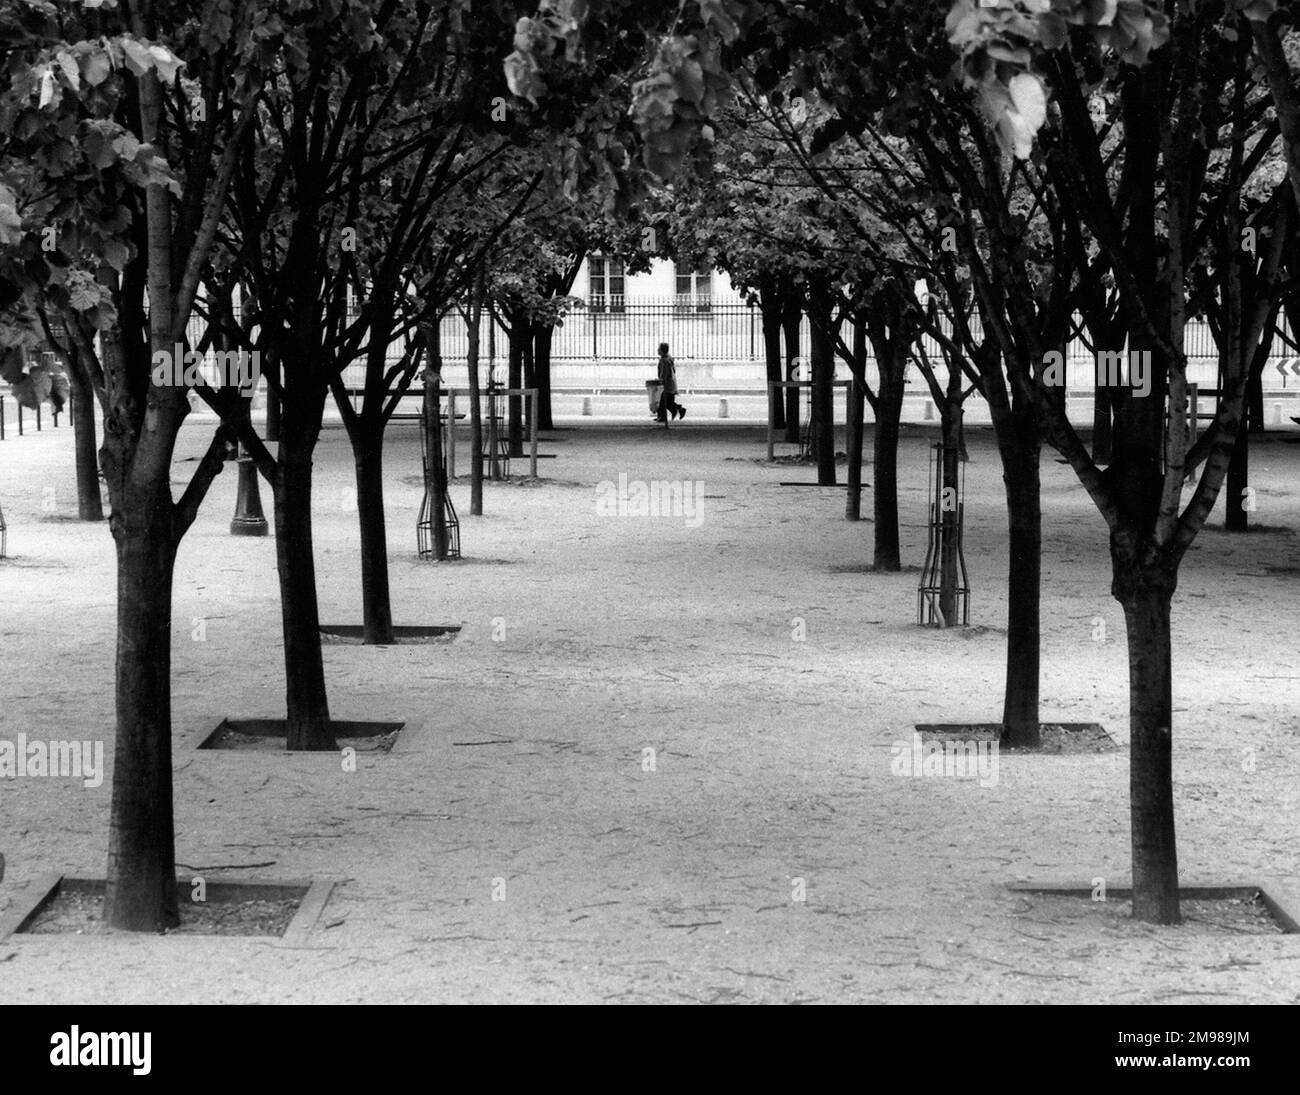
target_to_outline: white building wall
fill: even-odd
[[[675,298],[676,292],[675,264],[670,260],[655,258],[649,271],[625,276],[625,298],[628,303],[669,303]],[[711,283],[714,299],[721,303],[737,304],[744,302],[744,297],[732,282],[729,275],[719,270],[713,270]],[[585,300],[589,299],[590,292],[590,258],[583,262],[571,294]]]

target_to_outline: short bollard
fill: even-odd
[[[721,419],[725,419],[729,417],[729,413],[728,400],[725,398],[719,398],[719,404],[718,417]]]
[[[230,534],[238,536],[268,536],[269,524],[262,509],[258,479],[258,468],[241,444],[238,450],[237,463],[237,488],[236,511],[230,525]]]
[[[582,408],[582,416],[592,416],[592,401],[591,397],[584,397]]]

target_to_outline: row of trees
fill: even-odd
[[[288,741],[290,749],[335,749],[321,649],[312,540],[312,464],[327,399],[338,402],[354,452],[362,537],[361,575],[367,640],[392,639],[382,488],[382,435],[399,399],[437,347],[427,333],[452,306],[482,311],[489,267],[495,271],[491,292],[531,334],[533,369],[546,360],[544,334],[587,236],[601,233],[602,179],[584,180],[574,168],[589,122],[576,103],[601,101],[647,48],[643,35],[625,35],[594,51],[592,68],[554,89],[571,107],[531,107],[510,98],[500,63],[522,4],[335,0],[313,5],[215,0],[196,5],[156,0],[45,3],[25,0],[2,11],[6,79],[0,90],[0,284],[10,324],[43,330],[98,399],[104,415],[103,466],[118,560],[117,734],[105,916],[116,927],[151,931],[176,923],[171,775],[170,643],[172,574],[177,548],[236,441],[243,445],[272,489],[282,610]],[[170,483],[174,447],[191,402],[185,387],[160,381],[152,366],[177,347],[257,352],[275,407],[272,447],[255,433],[246,401],[231,386],[198,389],[220,420],[187,487],[174,499]],[[547,237],[544,253],[523,234],[559,213],[569,238]],[[342,372],[360,358],[366,379],[355,411]],[[206,321],[202,343],[189,347],[185,331],[195,315]],[[408,350],[394,365],[387,350],[403,339]]]
[[[907,323],[940,338],[934,310],[910,309],[908,279],[923,270],[953,322],[941,345],[991,407],[1006,482],[1010,528],[1008,663],[1004,740],[1029,743],[1038,736],[1040,530],[1039,465],[1044,441],[1069,461],[1111,531],[1112,592],[1124,609],[1129,641],[1132,845],[1136,916],[1171,923],[1179,917],[1171,768],[1172,732],[1170,609],[1180,562],[1214,506],[1242,429],[1247,387],[1267,352],[1278,310],[1293,299],[1297,143],[1292,4],[1225,0],[1157,4],[1133,0],[1061,0],[1050,5],[972,2],[843,6],[711,1],[678,13],[633,101],[648,169],[665,177],[718,151],[728,103],[738,100],[766,115],[802,168],[796,185],[817,188],[838,219],[830,239],[843,248],[846,227],[869,277],[898,307],[883,327],[905,339]],[[1142,353],[1153,370],[1150,395],[1120,388],[1110,392],[1109,453],[1090,454],[1065,415],[1061,367],[1078,315],[1095,350]],[[536,98],[553,71],[585,64],[574,44],[598,22],[602,33],[640,18],[642,6],[607,0],[585,4],[585,20],[545,5],[523,28],[511,70],[515,92]],[[1208,313],[1219,331],[1221,394],[1213,426],[1188,447],[1184,327],[1194,310]],[[814,329],[826,327],[830,292],[814,278],[804,283]],[[955,384],[939,405],[953,411],[962,394]],[[782,107],[803,102],[805,119]]]
[[[0,13],[8,63],[0,97],[0,308],[63,346],[74,374],[100,400],[119,584],[117,722],[107,913],[114,926],[151,930],[175,922],[170,747],[171,579],[176,550],[234,442],[245,446],[274,492],[290,748],[334,748],[319,633],[311,529],[312,460],[327,399],[338,402],[356,458],[366,639],[392,638],[381,478],[384,428],[423,364],[440,367],[437,320],[454,306],[471,316],[470,383],[478,385],[478,319],[495,307],[510,331],[510,380],[548,389],[550,328],[562,317],[581,256],[594,247],[716,259],[759,299],[769,378],[788,377],[799,313],[811,316],[814,422],[819,480],[836,478],[829,394],[837,354],[852,373],[848,516],[856,518],[864,399],[876,414],[875,564],[900,567],[894,475],[904,369],[915,360],[941,410],[945,439],[959,438],[962,402],[977,390],[991,407],[1008,495],[1010,598],[1004,741],[1037,740],[1041,526],[1038,471],[1044,441],[1068,459],[1111,529],[1113,586],[1129,628],[1135,911],[1149,920],[1178,919],[1172,796],[1169,613],[1179,565],[1231,470],[1249,388],[1294,275],[1297,111],[1287,52],[1289,15],[1266,1],[1061,0],[1034,14],[1013,3],[879,3],[868,8],[710,0],[695,4],[545,3],[328,0],[324,3],[21,2]],[[180,499],[170,492],[172,452],[190,404],[185,389],[157,382],[151,363],[181,343],[192,315],[207,320],[203,344],[258,352],[273,395],[275,451],[254,432],[246,401],[228,387],[200,390],[221,421]],[[1155,382],[1148,397],[1117,387],[1090,453],[1066,419],[1057,357],[1077,332],[1098,350],[1149,353]],[[1183,327],[1193,310],[1207,313],[1220,333],[1222,393],[1214,426],[1187,448]],[[354,409],[342,370],[365,360],[361,404]],[[921,334],[940,344],[947,381],[924,354]],[[475,461],[471,512],[482,511],[481,465]],[[877,387],[867,383],[868,346],[880,367]],[[797,403],[773,409],[797,430]],[[509,433],[523,439],[517,402]]]

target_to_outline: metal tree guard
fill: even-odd
[[[807,385],[804,389],[805,397],[802,401],[803,417],[800,428],[800,459],[811,459],[814,455],[813,416],[813,387],[811,381],[811,371],[806,361],[801,358],[796,358],[791,374],[792,378],[799,381],[807,381]]]
[[[430,479],[430,470],[428,466],[429,442],[429,424],[427,415],[421,414],[420,421],[422,467],[426,484],[417,522],[417,545],[419,558],[427,558],[435,555],[434,512],[434,500],[428,486]],[[440,484],[447,539],[447,559],[456,559],[461,557],[458,519],[447,486],[447,474],[444,447],[447,438],[441,436],[434,455],[438,465],[434,472]],[[440,399],[439,406],[435,408],[434,414],[441,414]]]
[[[969,624],[969,584],[962,546],[964,519],[964,494],[965,464],[960,462],[957,448],[938,443],[932,444],[930,458],[932,493],[930,502],[927,552],[918,590],[918,625],[954,626],[959,616],[962,627]],[[959,470],[951,494],[945,498],[944,473],[946,458]],[[954,598],[949,613],[943,612],[944,576]]]
[[[488,477],[495,480],[509,477],[509,445],[508,432],[502,427],[505,421],[504,412],[504,389],[490,372],[486,394],[488,407],[487,426],[484,436],[482,457],[488,461]]]

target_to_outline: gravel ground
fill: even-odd
[[[574,419],[543,446],[542,482],[487,484],[485,517],[470,519],[466,481],[453,485],[466,558],[438,565],[415,559],[417,432],[404,423],[389,432],[388,513],[396,623],[462,625],[452,641],[376,648],[329,644],[325,656],[335,718],[415,720],[389,755],[359,755],[351,772],[333,755],[195,751],[218,717],[284,716],[274,542],[229,537],[236,477],[223,474],[181,549],[177,570],[173,661],[177,859],[200,868],[275,860],[272,868],[207,870],[209,878],[343,879],[307,943],[209,937],[19,936],[0,943],[0,1002],[248,1001],[1300,1002],[1300,936],[1249,934],[1200,919],[1173,930],[1132,923],[1118,906],[1008,892],[1009,880],[1122,880],[1128,865],[1126,666],[1122,614],[1110,596],[1106,527],[1068,469],[1045,455],[1044,720],[1105,725],[1120,752],[999,757],[997,779],[897,776],[890,765],[918,723],[991,722],[1000,715],[1005,613],[1005,517],[1000,470],[989,432],[971,431],[966,513],[973,628],[939,633],[914,625],[917,573],[869,574],[871,523],[846,523],[841,490],[776,485],[815,478],[811,469],[765,465],[763,430],[688,420],[672,429]],[[1175,775],[1183,880],[1296,877],[1300,655],[1296,655],[1299,433],[1261,443],[1250,458],[1263,530],[1238,537],[1207,530],[1187,558],[1175,604]],[[0,564],[0,738],[102,739],[111,770],[115,568],[108,529],[75,523],[70,430],[44,430],[0,445],[0,485],[12,558]],[[0,784],[0,849],[8,858],[0,914],[44,871],[103,876],[111,775],[96,789],[71,779],[23,778]],[[316,541],[323,620],[361,621],[355,510],[347,439],[336,428],[325,432],[317,457]],[[619,478],[703,483],[699,518],[602,516],[597,502]],[[905,428],[901,493],[905,562],[924,559],[928,431]],[[177,491],[206,443],[208,425],[191,421],[178,446]]]

